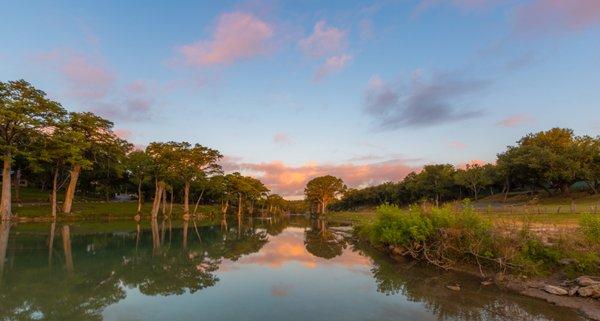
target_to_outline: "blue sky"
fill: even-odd
[[[447,162],[458,165],[477,160],[493,162],[497,153],[527,133],[557,126],[573,128],[578,134],[597,135],[600,125],[600,3],[596,0],[544,0],[514,1],[480,0],[401,0],[397,1],[241,1],[172,2],[122,1],[83,2],[69,1],[5,1],[0,22],[0,74],[3,81],[23,78],[33,83],[71,110],[90,110],[113,120],[118,133],[142,147],[150,141],[185,140],[220,149],[226,156],[224,167],[261,177],[274,191],[289,196],[298,195],[307,179],[327,172],[341,176],[353,187],[397,179],[427,163]]]

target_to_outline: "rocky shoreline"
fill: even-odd
[[[551,277],[530,279],[508,274],[498,273],[490,273],[491,277],[482,276],[481,271],[471,266],[457,266],[450,269],[456,272],[469,274],[482,280],[481,282],[482,286],[489,286],[494,284],[500,288],[505,289],[526,296],[546,301],[555,305],[574,309],[578,310],[582,315],[593,320],[600,321],[600,277],[588,276],[582,276],[572,280],[562,280],[558,277]],[[386,250],[393,259],[404,261],[406,257],[399,255],[400,251],[389,246]],[[445,287],[450,291],[454,291],[458,292],[462,290],[459,284],[450,284]]]

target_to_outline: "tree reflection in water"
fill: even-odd
[[[57,320],[102,320],[102,312],[104,308],[126,298],[125,288],[134,287],[146,295],[177,295],[196,292],[215,285],[219,280],[214,274],[223,258],[236,260],[242,256],[259,251],[268,240],[265,230],[257,230],[250,226],[223,231],[213,226],[200,227],[196,238],[191,238],[188,230],[190,222],[184,222],[182,228],[171,229],[172,237],[166,237],[167,229],[173,223],[152,221],[148,229],[142,229],[135,225],[133,231],[121,233],[78,234],[68,225],[61,226],[62,251],[56,253],[54,235],[56,227],[54,223],[42,235],[36,230],[19,233],[11,241],[12,247],[9,244],[10,224],[3,224],[0,230],[0,271],[3,270],[8,247],[19,250],[10,267],[5,268],[0,290],[0,320],[32,320],[36,319]],[[178,242],[181,246],[170,246]]]
[[[418,303],[425,316],[431,316],[439,320],[579,320],[576,313],[486,287],[482,287],[472,279],[407,262],[401,263],[394,262],[381,252],[358,242],[346,230],[330,226],[323,220],[308,221],[300,217],[279,217],[267,220],[263,219],[251,222],[239,221],[231,227],[221,227],[219,218],[213,223],[190,221],[185,222],[157,221],[134,223],[124,228],[110,227],[111,233],[86,232],[81,225],[26,225],[12,226],[3,223],[0,230],[0,314],[0,320],[101,320],[104,308],[125,299],[131,288],[147,296],[172,296],[198,292],[211,287],[219,282],[216,272],[224,263],[253,265],[262,260],[271,268],[266,273],[286,272],[287,265],[292,269],[303,267],[309,271],[316,266],[320,269],[348,269],[348,262],[353,262],[352,267],[371,274],[360,274],[356,276],[376,285],[377,291],[389,297],[398,296],[394,307],[405,309],[405,300]],[[463,289],[460,294],[447,290],[445,285],[460,282]],[[386,297],[374,292],[368,299],[379,300]],[[283,264],[287,261],[300,263],[317,262],[319,264]],[[353,298],[360,293],[339,293]],[[303,291],[299,285],[294,292]]]
[[[342,255],[343,249],[345,249],[347,245],[346,238],[338,233],[335,232],[327,227],[327,221],[323,219],[316,219],[311,221],[311,227],[305,231],[305,238],[304,242],[307,251],[315,256],[327,259],[331,259],[336,257]]]

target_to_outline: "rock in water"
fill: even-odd
[[[456,291],[461,291],[461,287],[458,285],[449,285],[445,287],[449,289],[449,290]]]
[[[582,287],[578,290],[578,294],[583,297],[585,297],[600,298],[600,284],[595,284],[597,285],[586,286],[588,287]]]
[[[578,285],[582,287],[586,287],[600,284],[600,281],[592,279],[591,277],[583,276],[582,276],[578,278],[577,277],[576,281]]]
[[[565,289],[561,287],[550,285],[545,285],[543,289],[545,291],[552,294],[559,295],[568,295],[569,292]]]

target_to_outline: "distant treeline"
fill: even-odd
[[[391,182],[361,189],[351,189],[346,191],[340,200],[330,205],[332,210],[345,210],[368,206],[375,206],[386,203],[404,205],[422,202],[430,202],[437,205],[443,202],[466,198],[477,199],[485,195],[503,193],[505,197],[512,191],[543,191],[549,195],[568,194],[574,184],[580,183],[582,187],[594,195],[600,191],[600,137],[576,136],[572,129],[554,128],[553,129],[527,135],[498,155],[495,164],[470,164],[461,169],[449,164],[426,165],[420,172],[412,172],[399,182]]]

